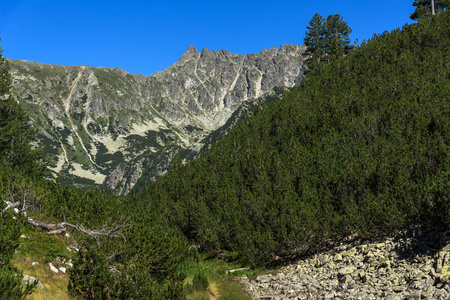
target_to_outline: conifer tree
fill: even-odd
[[[305,35],[304,39],[304,43],[307,48],[305,54],[310,55],[309,61],[319,61],[323,58],[325,51],[324,45],[325,25],[324,23],[325,19],[320,15],[317,12],[309,22],[309,26],[306,27],[308,30]]]
[[[352,30],[339,14],[332,15],[328,15],[325,26],[325,48],[327,52],[327,61],[335,60],[344,55],[349,53],[353,49],[353,45],[350,45],[350,40],[349,36]]]
[[[304,40],[304,44],[307,46],[305,54],[310,55],[309,59],[306,61],[309,63],[313,62],[314,63],[324,61],[328,62],[336,59],[346,54],[354,48],[354,46],[350,44],[349,34],[353,31],[343,19],[343,17],[337,14],[328,16],[326,20],[320,15],[317,12],[307,26],[308,31],[306,33]]]
[[[26,111],[18,102],[12,94],[12,79],[9,73],[10,69],[9,62],[1,55],[2,51],[0,47],[0,159],[1,164],[6,163],[12,167],[19,169],[24,173],[28,175],[41,177],[46,173],[46,167],[42,160],[43,149],[33,147],[32,143],[35,138],[35,131],[30,122],[29,116]]]
[[[435,14],[440,12],[441,11],[446,10],[450,8],[450,0],[414,0],[413,6],[417,7],[416,8],[413,14],[409,17],[413,20],[418,20],[418,21],[427,16],[431,14]]]

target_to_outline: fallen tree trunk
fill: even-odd
[[[28,223],[36,227],[40,227],[50,232],[46,234],[51,235],[65,234],[67,231],[67,226],[88,235],[95,239],[99,243],[98,238],[103,236],[110,237],[120,237],[124,239],[123,231],[131,227],[131,225],[128,221],[123,219],[108,226],[108,224],[103,225],[102,227],[96,230],[85,229],[82,225],[77,225],[65,222],[54,224],[50,223],[46,223],[34,220],[28,216]],[[16,208],[21,205],[20,202],[13,203],[6,201],[7,207],[1,211],[5,211],[9,209],[13,209],[15,214],[18,214],[20,211]],[[25,211],[22,211],[25,216],[27,215]]]
[[[240,268],[236,269],[228,270],[225,271],[225,274],[229,274],[237,271],[243,271],[251,269],[248,267],[243,267],[245,268]]]
[[[63,228],[61,229],[50,231],[46,234],[48,235],[59,235],[66,234],[67,230],[66,228]]]

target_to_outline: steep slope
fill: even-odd
[[[380,237],[415,223],[434,224],[446,229],[450,227],[450,13],[441,13],[418,23],[375,37],[348,55],[331,63],[316,66],[305,78],[301,85],[292,89],[285,96],[236,126],[223,138],[197,159],[184,166],[179,164],[135,196],[142,201],[146,201],[203,250],[210,251],[226,250],[254,265],[267,265],[274,264],[322,249],[346,236],[358,233],[367,239]]]
[[[300,82],[303,68],[302,46],[283,45],[278,49],[274,47],[259,54],[239,55],[230,53],[225,50],[211,51],[205,48],[200,54],[192,45],[174,65],[151,76],[132,75],[120,69],[96,68],[85,66],[71,67],[10,60],[14,82],[14,93],[29,113],[39,133],[40,143],[46,146],[49,154],[51,171],[60,182],[82,187],[91,184],[103,184],[118,192],[128,192],[144,174],[143,183],[159,174],[165,172],[174,155],[178,153],[181,159],[191,159],[203,147],[208,135],[222,126],[243,103],[253,102],[276,87],[291,87]]]

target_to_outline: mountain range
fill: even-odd
[[[50,169],[54,178],[64,185],[85,188],[91,185],[100,185],[119,193],[128,193],[132,188],[142,186],[158,175],[167,171],[173,158],[177,156],[184,161],[190,160],[198,155],[202,148],[206,147],[222,136],[242,118],[251,113],[254,107],[273,101],[282,94],[283,89],[297,85],[302,81],[304,68],[303,46],[282,44],[279,48],[273,47],[258,54],[238,55],[225,50],[211,51],[206,48],[200,52],[191,45],[175,64],[150,76],[133,75],[121,69],[113,69],[101,67],[53,65],[19,60],[9,60],[13,79],[13,92],[19,101],[27,110],[38,133],[38,144],[45,146]]]

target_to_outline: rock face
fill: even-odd
[[[39,134],[39,143],[46,146],[53,174],[61,183],[82,186],[93,184],[103,184],[119,192],[128,192],[138,182],[142,183],[166,171],[176,153],[181,159],[188,160],[195,156],[205,144],[210,134],[224,126],[231,116],[244,104],[257,102],[260,97],[272,91],[274,87],[291,87],[301,81],[304,68],[302,54],[305,47],[292,45],[283,45],[278,49],[274,47],[258,54],[240,55],[230,53],[225,50],[211,51],[205,48],[200,54],[192,45],[174,65],[151,76],[132,75],[120,69],[96,68],[85,66],[70,67],[14,60],[10,60],[15,95],[28,111]]]
[[[241,283],[253,299],[382,299],[450,299],[450,241],[444,233],[432,228],[424,229],[416,227],[402,232],[394,238],[390,238],[382,243],[368,243],[356,242],[343,244],[329,252],[316,255],[300,261],[296,264],[283,268],[275,275],[270,274],[257,276],[255,280],[250,281],[245,277]]]

